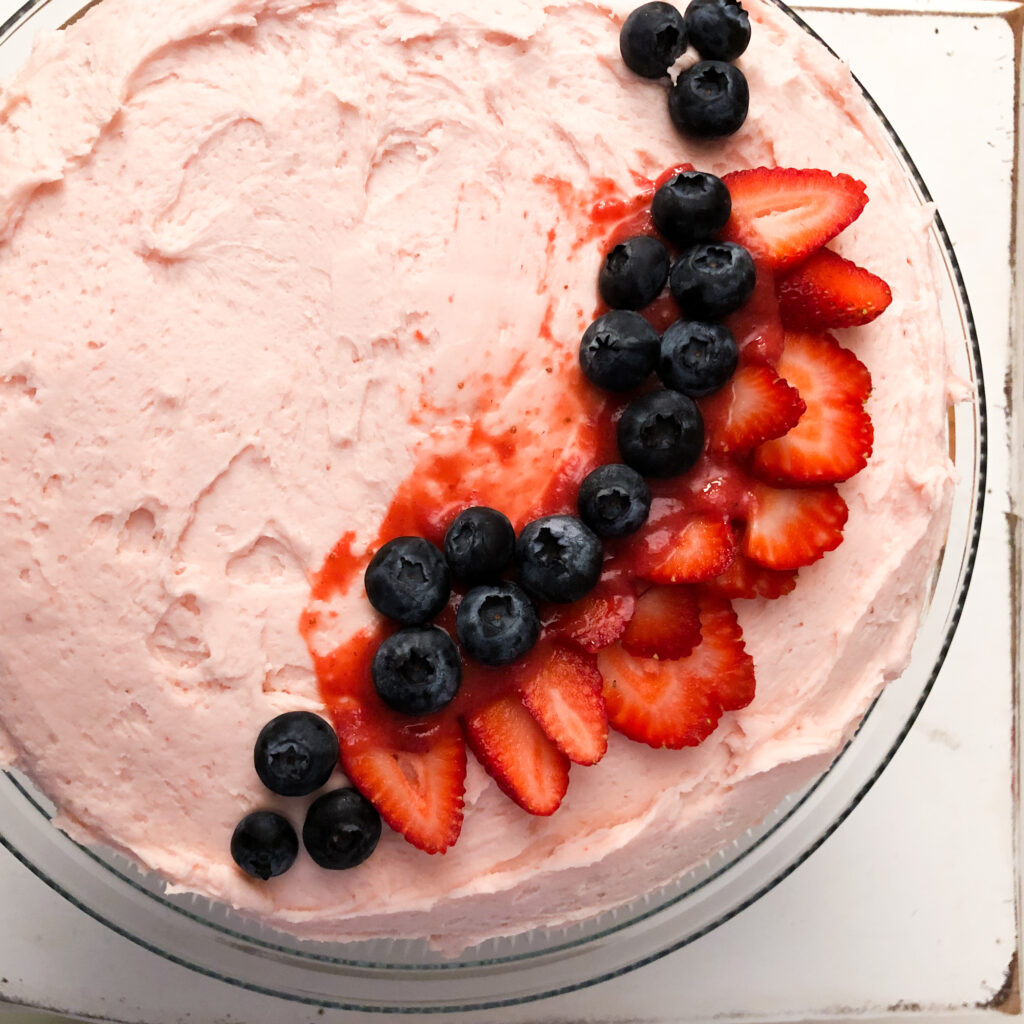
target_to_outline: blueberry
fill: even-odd
[[[690,42],[704,59],[728,62],[736,60],[746,49],[750,41],[751,31],[749,16],[737,0],[691,0],[685,14],[684,21]]]
[[[339,753],[338,739],[333,729],[322,717],[307,711],[295,711],[280,715],[265,725],[256,740],[254,751],[254,767],[261,781],[272,792],[285,796],[300,796],[312,793],[326,783],[338,761]]]
[[[484,664],[494,666],[507,665],[519,659],[535,645],[540,633],[540,622],[535,608],[529,597],[521,587],[511,581],[475,587],[466,594],[459,606],[456,625],[459,639],[468,654]]]
[[[709,239],[724,227],[731,213],[731,198],[727,187],[721,179],[709,173],[696,171],[686,171],[673,176],[656,191],[651,210],[653,221],[661,233],[679,247],[700,240]]]
[[[669,264],[668,254],[661,242],[650,236],[638,235],[616,245],[606,256],[599,274],[599,291],[605,302],[613,309],[637,310],[646,306],[659,296],[668,278]]]
[[[381,835],[382,827],[380,815],[370,802],[353,788],[344,788],[321,795],[308,809],[302,832],[303,843],[312,860],[322,868],[335,870],[348,869],[363,863],[374,851]]]
[[[667,329],[662,341],[661,358],[658,373],[665,386],[695,398],[709,395],[721,388],[735,372],[738,360],[738,349],[731,331],[721,323],[709,323],[697,321],[678,321]]]
[[[749,104],[749,90],[744,74],[732,64],[716,61],[702,61],[681,74],[669,92],[669,113],[677,129],[685,134],[699,137],[714,138],[733,134],[740,128],[746,117]]]
[[[691,398],[674,391],[661,390],[649,393],[637,398],[626,407],[618,423],[618,445],[624,460],[629,466],[645,476],[664,477],[679,475],[691,468],[700,456],[704,441],[704,425],[699,409]]]
[[[554,515],[532,521],[522,530],[517,541],[516,556],[523,585],[541,599],[557,603],[570,603],[582,598],[596,585],[602,570],[603,552],[600,540],[594,532],[578,518],[567,515]]]
[[[695,244],[682,252],[672,268],[670,285],[673,296],[688,317],[703,320],[717,319],[737,310],[750,298],[756,284],[756,269],[752,258],[746,249],[733,243],[705,242]]]
[[[614,310],[601,316],[588,327],[582,338],[579,355],[581,367],[586,377],[597,386],[612,391],[628,391],[642,384],[656,367],[660,348],[660,337],[652,325],[638,313],[625,310]]]
[[[287,820],[279,814],[268,811],[258,811],[249,814],[239,822],[234,830],[230,844],[231,855],[237,865],[250,876],[265,880],[282,874],[292,866],[298,853],[298,841],[295,831]]]
[[[443,556],[434,545],[420,537],[399,537],[383,545],[374,556],[366,570],[364,581],[367,595],[372,605],[382,614],[404,625],[419,625],[428,622],[442,610],[450,595],[450,575]]]
[[[383,701],[394,710],[407,715],[424,715],[433,713],[448,705],[457,693],[461,682],[461,660],[454,643],[446,631],[436,626],[403,628],[384,640],[373,657],[371,673],[375,689]]]
[[[483,506],[467,508],[458,515],[447,531],[444,542],[444,551],[449,567],[454,575],[469,583],[481,582],[498,577],[511,561],[514,554],[515,532],[509,519],[502,512]]]
[[[672,5],[662,2],[649,2],[634,10],[627,18],[620,33],[620,50],[624,63],[634,72],[644,77],[655,79],[665,76],[668,69],[685,51],[687,42],[683,15]]]
[[[620,464],[603,465],[592,472],[584,479],[578,494],[578,508],[582,519],[600,537],[621,537],[635,532],[647,521],[651,505],[651,495],[648,487],[642,476],[628,466]]]

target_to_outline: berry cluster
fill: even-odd
[[[704,448],[704,423],[696,401],[720,390],[735,372],[740,354],[732,333],[719,319],[740,309],[752,295],[757,277],[751,253],[738,244],[713,240],[731,218],[731,196],[722,180],[708,173],[685,169],[669,177],[655,193],[651,206],[652,221],[664,240],[642,233],[616,244],[605,257],[598,280],[602,300],[613,309],[598,318],[585,332],[580,349],[581,370],[593,384],[612,392],[626,392],[642,386],[655,371],[665,388],[640,395],[625,407],[618,424],[618,445],[624,461],[637,472],[656,478],[683,474],[694,465]],[[661,336],[639,312],[659,298],[666,284],[686,319],[678,319]],[[667,246],[672,246],[677,254],[673,263]]]
[[[627,18],[620,35],[620,52],[627,66],[641,76],[654,79],[664,77],[690,44],[703,58],[679,74],[669,91],[668,106],[672,121],[681,132],[697,137],[712,138],[734,134],[744,122],[749,108],[749,90],[745,76],[733,63],[747,48],[751,33],[749,18],[738,0],[691,0],[684,15],[669,3],[652,1],[639,7]]]
[[[457,600],[455,631],[462,652],[486,667],[501,667],[517,662],[535,646],[542,630],[535,600],[568,605],[585,597],[599,581],[604,556],[599,535],[616,536],[641,526],[651,502],[642,479],[625,465],[597,470],[584,484],[580,494],[581,519],[568,514],[547,516],[528,522],[517,536],[509,519],[494,508],[475,506],[462,510],[446,532],[442,551],[422,537],[397,537],[382,546],[370,562],[364,577],[366,594],[377,611],[402,627],[382,641],[373,658],[371,672],[375,692],[391,710],[410,716],[432,714],[448,706],[459,692],[462,673],[461,652],[446,629],[429,623],[448,605],[452,592],[452,578],[465,588]],[[519,580],[504,578],[514,563]]]
[[[273,793],[288,797],[308,796],[326,784],[338,763],[339,745],[335,730],[321,717],[309,712],[295,711],[278,716],[262,728],[254,748],[254,767],[262,783]],[[381,818],[374,806],[353,787],[344,787],[323,794],[308,807],[302,830],[303,844],[313,861],[323,868],[335,870],[353,868],[367,859],[374,850],[382,832]],[[298,838],[292,824],[282,814],[262,809],[249,814],[235,827],[230,846],[233,859],[250,876],[264,880],[286,872],[298,856]]]

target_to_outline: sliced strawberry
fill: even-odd
[[[776,599],[792,592],[796,585],[797,570],[779,570],[767,569],[738,553],[730,567],[722,574],[705,586],[713,587],[715,591],[730,599],[752,599],[757,598]]]
[[[609,252],[617,245],[633,237],[640,235],[648,235],[654,237],[660,237],[651,215],[649,203],[624,219],[616,225],[605,240],[605,253]]]
[[[751,656],[746,652],[741,628],[731,602],[719,595],[701,591],[699,597],[702,640],[688,660],[692,672],[709,684],[722,711],[740,710],[753,700],[755,693],[754,665]]]
[[[464,721],[466,736],[473,753],[505,794],[530,813],[544,816],[552,814],[559,807],[568,787],[569,760],[546,735],[539,724],[526,708],[516,692],[500,698],[466,715]]]
[[[727,599],[705,591],[699,597],[702,640],[688,657],[672,661],[635,657],[618,644],[598,655],[598,666],[604,680],[604,693],[610,724],[631,739],[657,747],[679,748],[699,744],[715,729],[723,712],[742,708],[753,699],[755,682],[752,658],[746,653],[736,615]]]
[[[700,641],[700,614],[695,587],[688,586],[654,585],[638,599],[634,615],[622,636],[621,645],[628,653],[640,657],[654,657],[672,661],[687,656]]]
[[[776,282],[781,320],[788,329],[817,331],[863,325],[875,319],[891,304],[892,294],[888,284],[880,277],[824,247]]]
[[[848,513],[846,503],[834,487],[815,489],[776,489],[763,485],[755,485],[746,531],[742,543],[742,553],[762,566],[773,569],[795,569],[812,563],[840,544]]]
[[[789,332],[778,370],[798,390],[807,407],[797,424],[783,436],[761,445],[754,452],[752,467],[758,476],[771,483],[799,485],[833,483],[848,479],[865,467],[872,449],[873,431],[871,419],[862,405],[871,388],[870,376],[865,366],[848,350],[843,348],[831,336]]]
[[[868,201],[864,184],[846,174],[833,175],[822,169],[760,168],[728,173],[723,177],[733,202],[731,216],[722,234],[724,240],[736,242],[746,247],[754,257],[776,271],[795,265],[836,236],[859,216]]]
[[[372,719],[372,713],[360,707],[354,698],[343,698],[334,708],[336,719],[346,723],[339,733],[341,765],[352,783],[376,808],[385,822],[415,846],[428,853],[442,853],[456,841],[461,831],[466,763],[465,743],[455,720],[443,720],[424,729],[411,728],[401,731],[379,727]]]
[[[736,550],[735,539],[728,518],[690,514],[673,502],[655,502],[649,522],[635,537],[635,566],[638,577],[650,582],[667,584],[693,583],[711,579],[723,572],[731,562]]]
[[[733,376],[719,391],[700,402],[707,438],[708,450],[721,453],[745,452],[767,440],[782,436],[796,425],[804,411],[804,402],[795,388],[790,386],[770,365],[764,364],[741,365]]]
[[[614,643],[622,634],[633,614],[636,602],[634,580],[625,573],[619,571],[605,574],[591,592],[580,600],[567,605],[553,606],[550,617],[545,623],[547,631],[553,638],[569,641],[587,651],[595,652]]]
[[[548,737],[571,761],[585,765],[596,764],[606,753],[608,724],[601,689],[601,679],[593,657],[555,647],[547,653],[525,681],[520,684],[520,692],[524,704]]]
[[[736,312],[724,318],[725,325],[729,328],[745,361],[775,363],[783,349],[784,333],[779,311],[774,275],[764,264],[757,264],[756,269],[756,280],[754,290],[747,302]]]

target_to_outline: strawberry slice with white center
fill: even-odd
[[[587,651],[595,652],[614,643],[621,635],[633,615],[636,600],[634,581],[622,570],[614,570],[603,575],[594,589],[582,599],[571,604],[553,606],[544,626],[553,638],[569,641]]]
[[[756,475],[770,483],[801,486],[840,482],[849,478],[865,467],[873,446],[873,427],[863,404],[871,389],[870,375],[865,366],[849,350],[842,348],[832,336],[789,332],[778,368],[786,381],[797,389],[807,408],[797,424],[783,436],[765,443],[754,451],[752,467]]]
[[[751,599],[762,598],[772,600],[789,594],[796,586],[797,570],[774,570],[763,567],[738,552],[733,562],[725,572],[706,585],[726,597],[733,599]]]
[[[385,822],[413,845],[428,853],[442,853],[456,842],[461,830],[466,766],[465,742],[456,722],[443,719],[423,729],[419,725],[405,729],[387,728],[374,721],[373,714],[354,698],[346,697],[338,701],[334,708],[338,729],[341,765],[352,784],[374,805]]]
[[[731,216],[722,233],[723,240],[735,242],[747,248],[755,258],[776,271],[796,265],[836,236],[859,216],[867,202],[865,184],[845,174],[834,175],[821,169],[762,168],[727,173],[722,179],[728,187],[732,202]]]
[[[709,451],[720,453],[746,452],[767,440],[783,436],[797,424],[805,409],[805,404],[800,394],[769,365],[757,363],[740,366],[729,381],[716,393],[700,401]]]
[[[621,639],[621,645],[630,654],[641,657],[675,660],[689,655],[701,640],[699,604],[695,587],[683,585],[654,585],[637,600],[635,612]]]
[[[751,504],[741,548],[743,554],[764,567],[781,570],[796,569],[812,563],[840,545],[848,514],[847,505],[835,487],[798,489],[777,489],[763,485],[753,485]]]
[[[598,665],[604,681],[604,693],[610,724],[631,739],[656,747],[680,748],[699,744],[715,730],[723,712],[745,707],[754,697],[755,682],[753,662],[745,649],[738,620],[728,599],[709,592],[700,592],[699,601],[702,640],[688,657],[671,661],[633,656],[618,644],[598,655]]]
[[[535,668],[531,667],[528,678],[520,684],[520,693],[524,704],[550,739],[573,762],[584,765],[596,764],[605,754],[607,747],[607,716],[601,691],[601,678],[593,657],[555,647],[544,655]]]
[[[891,290],[883,279],[824,247],[776,282],[780,318],[786,327],[793,330],[817,331],[858,326],[871,322],[889,306],[892,300]]]
[[[558,809],[567,790],[570,759],[553,743],[524,705],[518,693],[511,693],[497,699],[467,714],[464,719],[466,737],[475,756],[503,792],[524,809],[535,815],[548,816]]]
[[[655,499],[648,523],[635,535],[634,544],[636,573],[640,578],[653,583],[671,584],[694,583],[712,579],[727,569],[734,556],[736,548],[735,538],[728,517],[708,514],[692,514],[671,499]]]

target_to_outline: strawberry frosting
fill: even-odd
[[[662,85],[637,79],[619,61],[616,35],[632,3],[522,0],[172,0],[104,0],[68,30],[44,41],[0,98],[0,503],[0,752],[55,800],[59,825],[77,840],[110,846],[164,877],[171,889],[199,893],[301,937],[430,936],[454,949],[487,937],[580,919],[651,890],[704,859],[829,765],[882,685],[904,667],[944,532],[952,477],[945,437],[949,368],[926,241],[932,212],[919,206],[847,69],[774,8],[749,0],[754,39],[739,63],[750,81],[751,113],[738,135],[714,144],[682,141],[668,120]],[[637,182],[685,160],[716,173],[764,164],[844,171],[865,181],[871,202],[835,248],[890,282],[895,302],[876,324],[839,333],[873,374],[874,458],[842,491],[851,511],[842,546],[800,573],[795,592],[776,602],[735,602],[758,679],[758,696],[696,749],[657,751],[614,735],[600,765],[574,769],[564,806],[549,819],[520,811],[470,759],[462,837],[444,856],[427,856],[387,829],[375,855],[353,872],[324,872],[303,856],[289,873],[263,884],[241,874],[227,852],[234,824],[255,807],[277,807],[299,824],[308,800],[282,800],[263,791],[252,767],[252,742],[266,720],[291,709],[324,709],[299,621],[311,603],[311,581],[343,534],[357,549],[372,542],[398,486],[424,458],[462,450],[474,429],[516,441],[504,463],[508,513],[516,519],[578,440],[569,386],[580,334],[592,315],[601,243],[590,214],[597,194],[630,197]],[[359,583],[318,603],[312,649],[322,655],[374,620]]]

